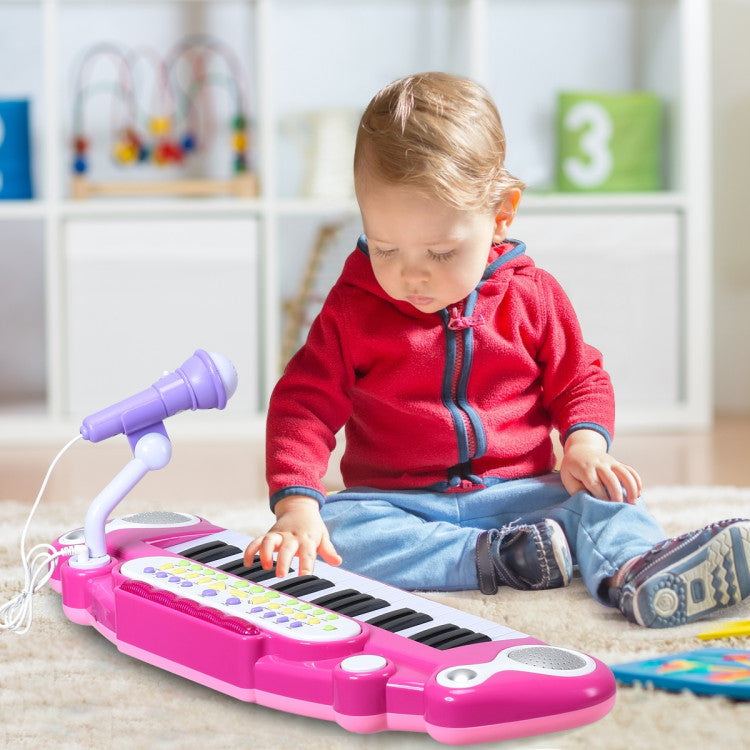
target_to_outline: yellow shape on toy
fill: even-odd
[[[241,131],[237,131],[233,134],[232,143],[233,147],[236,152],[245,152],[247,145],[247,137],[245,133]]]
[[[674,659],[665,662],[657,667],[657,672],[660,674],[667,674],[683,672],[689,672],[697,669],[702,666],[700,661],[687,659]]]
[[[150,131],[156,136],[163,136],[169,133],[171,129],[171,118],[164,116],[159,116],[151,119],[150,124]]]
[[[135,162],[139,155],[138,146],[130,141],[117,141],[113,148],[114,157],[118,163],[129,164]]]

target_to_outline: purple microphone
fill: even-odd
[[[165,375],[146,390],[89,416],[83,420],[80,433],[86,440],[97,442],[122,433],[128,436],[159,424],[166,418],[186,409],[224,408],[228,400],[236,390],[237,376],[234,366],[227,357],[199,349],[175,371]]]

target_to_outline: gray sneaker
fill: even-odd
[[[647,627],[664,628],[693,622],[715,611],[734,605],[750,595],[750,520],[730,519],[711,524],[701,529],[661,542],[630,564],[619,586],[610,588],[610,599],[630,621]]]
[[[563,530],[557,522],[548,519],[534,524],[510,525],[499,530],[484,531],[478,538],[476,549],[477,570],[480,592],[488,594],[496,593],[499,585],[507,585],[515,589],[538,590],[563,587],[568,585],[572,577],[572,561],[569,546]]]

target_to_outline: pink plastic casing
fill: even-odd
[[[322,644],[294,640],[256,627],[245,621],[124,577],[119,570],[125,561],[151,555],[177,556],[164,548],[224,530],[201,518],[198,524],[176,528],[125,528],[107,533],[109,564],[97,569],[76,569],[66,557],[53,575],[52,585],[62,596],[64,613],[75,623],[91,625],[125,653],[245,701],[336,722],[352,732],[391,730],[425,731],[439,741],[454,744],[494,741],[567,729],[595,721],[610,711],[615,699],[615,681],[608,667],[594,659],[594,670],[582,676],[561,676],[514,670],[500,671],[474,687],[445,687],[437,682],[437,674],[450,667],[490,662],[501,652],[516,646],[543,643],[529,636],[476,644],[442,651],[359,621],[361,633],[345,640]],[[376,655],[386,660],[377,669],[363,673],[344,670],[341,661],[358,654]]]

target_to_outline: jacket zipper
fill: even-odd
[[[440,313],[446,333],[446,366],[443,382],[443,403],[450,413],[454,423],[459,457],[459,461],[454,468],[457,475],[450,478],[470,481],[471,472],[470,461],[485,450],[479,448],[480,440],[477,430],[482,429],[479,417],[468,404],[466,393],[472,362],[472,355],[468,350],[468,342],[473,340],[473,328],[484,324],[484,319],[481,315],[463,316],[469,300],[465,300],[449,309],[445,307]],[[484,440],[483,432],[480,439]]]
[[[467,460],[471,460],[476,452],[476,434],[468,414],[460,405],[458,391],[463,372],[466,330],[467,326],[462,326],[456,322],[462,320],[463,301],[459,306],[453,307],[450,312],[450,320],[447,327],[455,333],[455,360],[451,388],[451,400],[460,415],[464,425],[467,439],[468,455]]]

